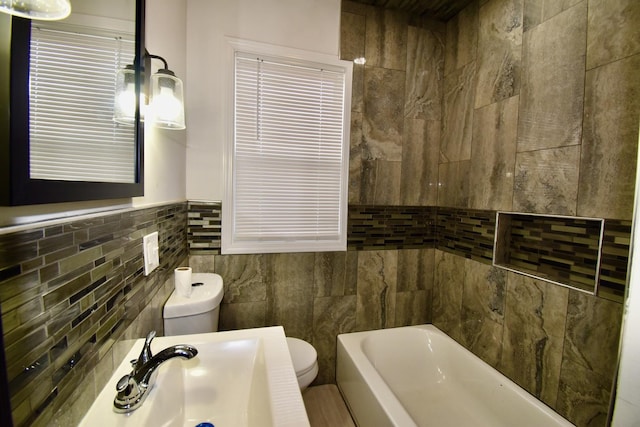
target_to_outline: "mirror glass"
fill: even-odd
[[[108,1],[94,0],[72,0],[72,13],[68,18],[57,21],[32,21],[31,29],[29,72],[30,78],[29,113],[30,157],[30,178],[50,180],[116,182],[135,183],[135,134],[133,124],[118,124],[113,119],[114,100],[117,70],[134,63],[135,53],[135,0]]]

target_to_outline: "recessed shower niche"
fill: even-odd
[[[593,294],[598,293],[604,226],[604,219],[547,215],[497,212],[493,265],[498,267]]]

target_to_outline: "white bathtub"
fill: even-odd
[[[422,325],[338,335],[337,351],[337,384],[358,426],[363,427],[393,426],[398,427],[515,427],[568,427],[573,425],[540,401],[432,325]]]

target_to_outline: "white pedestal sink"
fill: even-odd
[[[113,400],[116,394],[116,382],[131,371],[130,360],[138,359],[144,340],[139,339],[117,369],[82,421],[80,426],[108,425],[113,426],[184,426],[194,427],[203,422],[208,422],[218,427],[286,426],[305,427],[309,424],[282,327],[270,327],[244,330],[155,338],[151,347],[154,354],[167,347],[178,344],[188,344],[197,348],[199,355],[189,360],[177,358],[169,360],[160,366],[155,384],[140,408],[128,414],[119,414],[113,411]]]

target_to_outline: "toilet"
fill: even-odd
[[[311,384],[318,374],[317,353],[314,347],[309,343],[300,339],[291,337],[287,337],[286,339],[289,350],[299,386],[301,391],[303,391]]]
[[[165,336],[214,332],[218,330],[220,304],[223,297],[223,281],[220,275],[212,273],[192,273],[192,292],[189,298],[181,296],[174,290],[165,304],[163,311],[164,327]],[[314,347],[306,341],[297,338],[286,337],[287,343],[299,386],[302,392],[311,384],[318,374],[317,353]]]
[[[220,304],[223,297],[223,281],[220,275],[212,273],[192,273],[192,291],[189,298],[181,296],[174,290],[165,304],[163,309],[164,329],[165,336],[214,332],[218,330]]]

